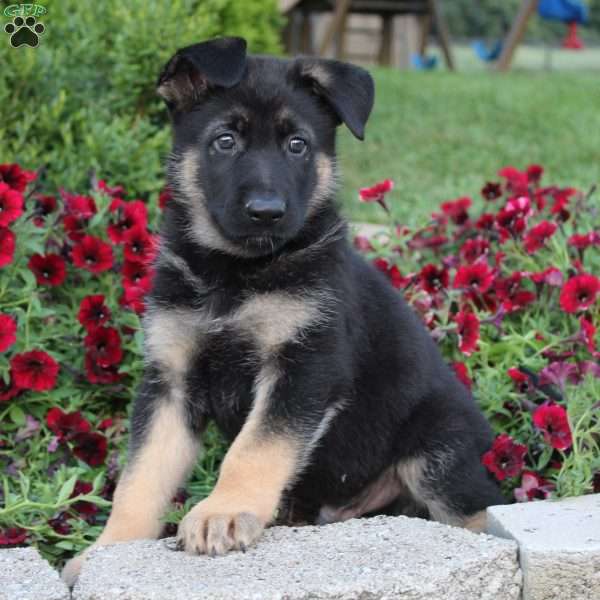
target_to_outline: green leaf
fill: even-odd
[[[70,477],[61,487],[58,493],[56,502],[61,505],[67,501],[71,495],[73,491],[75,484],[77,480],[77,474]]]
[[[26,422],[26,416],[23,410],[17,404],[13,404],[9,410],[9,417],[13,423],[19,426],[24,426]]]

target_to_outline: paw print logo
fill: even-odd
[[[25,45],[32,47],[37,47],[39,43],[39,36],[44,33],[45,27],[41,22],[37,22],[36,17],[29,16],[25,19],[19,16],[14,18],[12,23],[7,23],[4,28],[5,32],[10,35],[10,44],[16,48]]]

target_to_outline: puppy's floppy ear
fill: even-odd
[[[309,85],[313,92],[320,96],[330,105],[340,122],[344,122],[354,136],[361,140],[364,140],[364,129],[374,103],[374,84],[371,76],[364,68],[333,60],[304,57],[295,60],[293,71],[294,77],[302,84]]]
[[[210,87],[231,87],[240,82],[246,66],[246,41],[241,38],[219,38],[180,49],[167,63],[160,74],[157,86],[157,92],[166,102],[169,107],[179,110],[189,109]]]

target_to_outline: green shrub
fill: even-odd
[[[47,28],[38,48],[21,47],[16,49],[5,43],[0,46],[0,103],[3,117],[0,122],[0,161],[16,161],[25,166],[49,165],[55,175],[52,183],[71,190],[86,185],[90,169],[97,170],[103,177],[119,181],[143,194],[158,191],[162,185],[161,159],[168,150],[169,136],[164,108],[154,89],[159,70],[177,48],[205,39],[221,35],[238,35],[247,38],[251,52],[280,52],[279,33],[281,21],[275,0],[177,0],[173,1],[111,0],[96,3],[62,0],[47,5],[48,13],[41,18]]]

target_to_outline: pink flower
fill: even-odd
[[[517,502],[524,502],[536,500],[543,500],[549,497],[554,487],[551,483],[539,475],[531,471],[524,471],[521,480],[521,487],[515,488],[514,492],[514,496]]]

